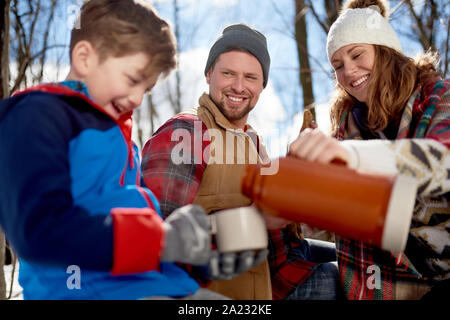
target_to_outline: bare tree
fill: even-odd
[[[12,88],[12,92],[18,89],[20,84],[26,81],[26,70],[30,67],[32,62],[31,49],[35,38],[34,38],[37,19],[40,13],[40,2],[37,2],[35,6],[32,1],[28,1],[27,8],[24,8],[24,12],[21,12],[20,8],[21,4],[18,0],[13,0],[11,8],[11,11],[14,18],[13,21],[12,26],[14,33],[13,39],[17,39],[11,45],[14,53],[16,54],[17,68],[17,74]]]
[[[149,94],[147,99],[148,101],[148,109],[150,121],[150,134],[153,134],[155,130],[155,120],[158,116],[153,99],[154,98],[150,95]]]
[[[180,42],[181,33],[180,32],[180,12],[182,9],[177,0],[172,0],[171,4],[173,9],[174,27],[174,34],[177,41],[177,66],[175,72],[175,79],[174,85],[171,85],[168,80],[164,85],[164,100],[168,101],[174,113],[178,113],[181,112],[181,75],[179,70]],[[155,129],[155,119],[157,116],[157,111],[156,113],[157,105],[153,100],[152,96],[148,95],[148,99],[144,102],[147,106],[147,113],[140,109],[135,110],[133,121],[134,125],[136,126],[137,140],[138,145],[142,148],[145,142],[144,139],[152,135]],[[149,132],[144,131],[143,126],[145,122],[149,122],[150,128]],[[158,10],[159,5],[157,2],[152,5]]]
[[[327,34],[332,23],[337,19],[339,9],[342,4],[342,0],[323,0],[323,6],[327,17],[321,17],[317,12],[312,0],[295,0],[295,38],[298,51],[300,84],[301,84],[303,95],[303,110],[307,109],[311,111],[313,119],[315,120],[315,115],[314,104],[315,100],[313,92],[313,87],[311,61],[317,65],[324,73],[328,75],[329,71],[324,69],[321,63],[320,64],[321,57],[315,57],[310,54],[308,47],[308,31],[306,21],[307,14],[310,13],[319,25],[326,35]]]
[[[66,44],[49,43],[49,36],[51,31],[55,26],[53,22],[57,5],[57,1],[27,0],[28,1],[11,0],[11,29],[12,37],[10,43],[11,58],[16,62],[16,71],[11,90],[13,92],[22,87],[42,81],[44,69],[48,52],[52,49],[66,47]],[[37,65],[38,74],[33,74],[32,69],[33,65]]]
[[[328,25],[327,34],[329,29],[334,22],[338,17],[339,10],[342,6],[343,0],[324,0],[324,5],[327,16],[326,23],[327,27]]]
[[[147,106],[147,112],[141,112],[140,122],[134,122],[138,127],[136,132],[141,132],[143,138],[152,134],[157,129],[159,114],[168,114],[164,111],[158,112],[162,107],[166,108],[169,104],[172,113],[176,114],[182,111],[183,107],[183,101],[188,97],[183,94],[183,89],[187,82],[186,78],[182,76],[182,72],[180,56],[183,51],[191,49],[195,44],[197,32],[202,31],[202,27],[205,20],[210,17],[211,12],[199,10],[192,12],[192,3],[181,0],[173,0],[166,3],[158,2],[154,2],[153,5],[159,12],[165,6],[171,9],[173,20],[173,29],[177,44],[177,68],[173,71],[169,77],[154,90],[155,95],[149,95],[146,102]],[[146,132],[140,128],[143,124],[149,122],[150,132]],[[183,19],[185,13],[189,15],[192,13],[196,15],[193,19],[190,15],[189,20]]]
[[[176,72],[176,98],[173,105],[174,107],[174,112],[177,113],[181,112],[181,77],[179,67],[179,61],[181,48],[180,47],[180,27],[179,14],[180,8],[177,0],[173,0],[174,16],[175,38],[176,36],[178,46],[177,55],[177,68],[175,72]]]
[[[419,1],[403,0],[400,4],[401,6],[404,2],[408,9],[412,20],[411,27],[412,31],[411,38],[420,43],[424,51],[431,50],[440,52],[442,59],[441,68],[441,72],[444,77],[448,74],[449,57],[450,15],[448,9],[448,2],[431,0],[418,2]],[[440,30],[444,31],[441,37],[438,36]],[[445,9],[447,5],[447,10]]]
[[[295,19],[295,36],[297,45],[300,70],[300,82],[303,94],[303,109],[310,109],[314,120],[315,118],[315,111],[312,107],[314,102],[312,76],[309,58],[308,46],[307,42],[308,36],[306,22],[306,13],[308,9],[305,5],[305,0],[295,0],[295,10],[296,14]]]
[[[5,98],[9,96],[9,24],[10,24],[9,17],[10,0],[0,0],[0,98]],[[4,300],[6,297],[6,285],[4,271],[6,244],[5,236],[0,227],[0,300]]]
[[[139,108],[135,109],[133,115],[133,120],[134,122],[137,126],[137,142],[140,148],[142,149],[143,145],[143,132],[141,124],[142,112],[143,111]]]
[[[407,0],[406,3],[408,6],[410,13],[414,20],[416,28],[413,29],[416,35],[424,50],[430,48],[435,51],[436,50],[435,41],[435,18],[438,16],[437,11],[437,5],[434,0],[424,1],[424,8],[418,15],[415,10],[413,2],[411,0]]]
[[[56,6],[57,4],[56,0],[51,0],[51,5],[49,9],[49,12],[43,36],[42,49],[40,52],[39,67],[39,72],[36,78],[37,82],[42,82],[43,79],[44,67],[46,60],[46,56],[49,49],[49,45],[48,43],[50,31],[50,27],[54,24],[52,24],[54,18]]]
[[[9,39],[9,27],[10,23],[9,14],[10,4],[10,0],[1,0],[0,3],[0,98],[5,98],[9,96]]]
[[[329,29],[338,16],[339,10],[341,8],[343,0],[323,0],[323,5],[325,9],[326,14],[326,18],[322,19],[316,11],[312,0],[307,0],[306,5],[310,10],[312,14],[325,33],[328,34]]]

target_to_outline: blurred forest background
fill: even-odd
[[[277,148],[271,155],[282,153],[288,142],[300,129],[303,110],[310,109],[315,117],[322,113],[322,119],[318,119],[319,127],[326,129],[327,111],[327,102],[334,85],[333,73],[326,57],[325,45],[328,29],[337,17],[342,0],[153,0],[148,0],[172,26],[178,42],[179,67],[169,78],[157,86],[152,94],[147,96],[141,108],[135,110],[133,138],[140,148],[146,140],[163,122],[176,113],[195,106],[202,91],[207,90],[203,70],[210,47],[226,25],[238,22],[244,22],[264,33],[267,38],[272,61],[268,86],[260,99],[261,108],[249,118],[257,123],[256,128],[268,140],[272,139]],[[76,21],[77,14],[83,0],[0,0],[0,98],[7,98],[15,91],[41,82],[62,81],[69,71],[69,56],[68,47],[71,29]],[[399,35],[405,54],[412,56],[423,50],[436,50],[442,55],[439,69],[443,77],[449,77],[450,71],[449,43],[450,25],[450,0],[389,0],[392,25]],[[10,298],[10,288],[3,276],[3,263],[11,261],[10,255],[5,259],[5,237],[0,231],[0,299]]]

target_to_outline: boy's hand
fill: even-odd
[[[268,249],[264,249],[256,252],[253,250],[248,250],[240,252],[220,253],[217,251],[213,251],[211,257],[208,268],[207,278],[213,280],[229,280],[262,263],[266,258],[268,254]]]
[[[163,226],[166,231],[165,245],[161,257],[161,261],[172,262],[179,262],[196,265],[203,265],[207,264],[211,256],[211,246],[210,221],[202,207],[195,205],[188,205],[177,209],[163,222]]]

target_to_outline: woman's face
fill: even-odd
[[[331,63],[334,69],[338,83],[351,95],[361,102],[367,103],[368,85],[371,79],[371,74],[375,59],[375,49],[373,45],[367,44],[351,44],[341,48],[334,53],[331,60]]]

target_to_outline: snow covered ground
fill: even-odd
[[[12,276],[13,277],[13,281],[12,294],[10,299],[13,300],[23,300],[22,289],[18,282],[18,277],[19,263],[16,263],[16,267],[13,275],[13,267],[12,265],[8,265],[4,267],[5,278],[6,282],[6,291],[7,289],[6,296],[8,297],[10,292],[11,280]]]

